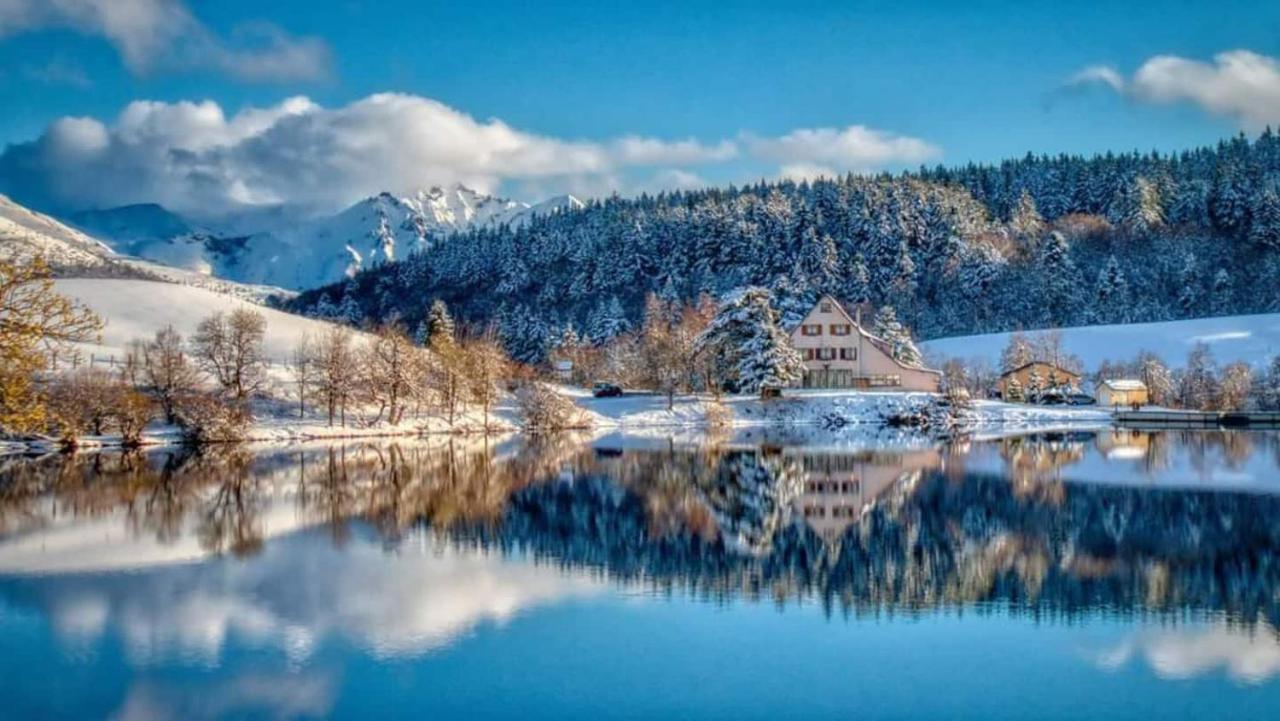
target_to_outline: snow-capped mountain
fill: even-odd
[[[523,225],[535,216],[583,208],[584,203],[570,195],[561,196],[533,205],[482,194],[458,184],[445,188],[434,187],[403,196],[382,193],[362,200],[334,215],[290,222],[284,210],[270,216],[274,221],[254,230],[245,217],[224,228],[219,222],[195,223],[182,218],[157,205],[139,205],[76,214],[70,219],[79,226],[108,240],[116,250],[188,270],[243,282],[301,289],[332,282],[371,266],[401,258],[416,250],[424,250],[448,234],[473,228]]]
[[[109,244],[47,216],[25,207],[0,194],[0,257],[28,263],[36,257],[45,258],[59,278],[132,279],[176,284],[195,287],[256,302],[273,295],[289,295],[280,288],[242,284],[120,253],[112,249]]]
[[[109,246],[50,217],[31,210],[13,201],[6,196],[0,194],[0,257],[15,260],[19,262],[40,256],[56,268],[99,269],[115,261],[115,254]]]

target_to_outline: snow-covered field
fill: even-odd
[[[251,304],[239,297],[200,287],[148,280],[74,278],[57,280],[55,284],[58,292],[82,302],[106,321],[101,343],[85,349],[100,355],[120,355],[129,340],[150,338],[158,330],[170,324],[185,337],[190,337],[202,319],[216,312],[228,312],[239,307],[250,307],[265,315],[267,322],[266,354],[274,360],[284,361],[305,334],[317,336],[329,325],[323,322]]]
[[[1218,362],[1244,361],[1259,366],[1280,351],[1280,313],[1206,318],[1165,322],[1074,327],[1061,329],[1065,351],[1080,357],[1086,369],[1096,368],[1103,360],[1131,361],[1144,349],[1156,354],[1172,367],[1183,366],[1189,352],[1196,343],[1203,342],[1209,345]],[[997,367],[1001,352],[1007,345],[1010,333],[994,333],[984,335],[962,336],[925,341],[920,347],[931,358],[985,358]]]

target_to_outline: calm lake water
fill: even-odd
[[[638,438],[465,439],[36,458],[0,457],[0,719],[507,718],[1264,719],[1280,716],[1280,440],[1274,432],[1060,433],[943,443],[896,434],[796,438],[748,434],[713,444]]]

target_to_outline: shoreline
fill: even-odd
[[[766,434],[771,430],[792,438],[855,439],[881,433],[925,439],[975,433],[1017,434],[1053,430],[1096,430],[1114,425],[1112,412],[1093,408],[1035,406],[976,400],[969,408],[958,411],[943,408],[934,394],[882,392],[793,391],[777,399],[763,400],[756,396],[726,396],[720,399],[701,395],[677,396],[670,410],[665,396],[654,394],[631,394],[613,398],[594,398],[580,389],[558,388],[586,413],[591,428],[565,429],[550,432],[588,432],[595,436],[622,435],[642,437],[681,435],[708,438],[738,434]],[[493,435],[514,433],[535,435],[523,427],[513,401],[508,397],[491,411],[487,427],[480,413],[472,409],[458,415],[453,426],[437,416],[412,419],[397,426],[330,426],[322,419],[269,415],[256,420],[244,439],[207,445],[289,443],[387,438]],[[56,438],[19,441],[0,441],[0,455],[64,452]],[[138,448],[157,448],[185,445],[178,428],[162,426],[146,431]],[[890,419],[902,414],[937,413],[941,410],[949,423],[938,427],[895,426]],[[85,436],[67,452],[122,449],[119,435]],[[727,412],[729,417],[714,420],[708,416]]]

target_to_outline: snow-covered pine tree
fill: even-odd
[[[860,252],[853,255],[847,267],[844,279],[844,286],[841,291],[842,298],[851,305],[855,305],[869,301],[870,278],[865,259]]]
[[[909,331],[898,320],[894,308],[888,304],[878,310],[874,318],[872,333],[883,340],[888,344],[891,355],[902,364],[912,367],[921,367],[923,363],[923,356],[914,342]]]
[[[436,298],[432,303],[424,320],[423,324],[422,341],[424,345],[432,345],[439,342],[452,342],[456,336],[455,324],[444,301]]]
[[[615,295],[610,297],[608,301],[598,305],[589,320],[588,334],[593,343],[601,345],[629,330],[630,326],[619,298]]]
[[[1115,254],[1109,257],[1107,264],[1100,270],[1096,284],[1096,290],[1092,316],[1095,323],[1128,323],[1131,319],[1129,313],[1130,305],[1128,285]]]
[[[1193,317],[1198,313],[1201,301],[1202,289],[1200,274],[1196,256],[1189,252],[1184,255],[1178,278],[1178,286],[1177,307],[1181,318]]]
[[[1255,196],[1251,213],[1249,237],[1250,241],[1264,249],[1271,250],[1280,249],[1280,194],[1275,183],[1269,183]]]
[[[1218,316],[1230,314],[1233,303],[1233,285],[1230,274],[1225,268],[1220,268],[1214,275],[1210,296],[1210,310],[1213,315]]]
[[[1045,221],[1038,210],[1035,202],[1030,193],[1024,189],[1020,194],[1017,204],[1010,217],[1010,228],[1015,236],[1023,240],[1035,241],[1039,239],[1045,231],[1046,227]]]
[[[708,353],[725,358],[734,377],[730,379],[744,392],[757,392],[766,387],[787,387],[799,380],[803,371],[803,362],[799,353],[792,347],[789,336],[782,328],[769,291],[759,287],[748,287],[732,294],[724,300],[710,324],[697,340],[695,346],[699,353]]]
[[[1037,271],[1041,293],[1041,311],[1040,324],[1046,326],[1069,326],[1078,310],[1079,273],[1071,257],[1069,244],[1062,233],[1055,231],[1039,246]]]
[[[1024,402],[1026,398],[1024,390],[1021,384],[1016,377],[1010,377],[1005,385],[1004,400],[1011,402]]]
[[[1145,177],[1134,176],[1119,185],[1108,212],[1108,218],[1117,226],[1132,236],[1145,236],[1164,223],[1164,214],[1157,186]]]

